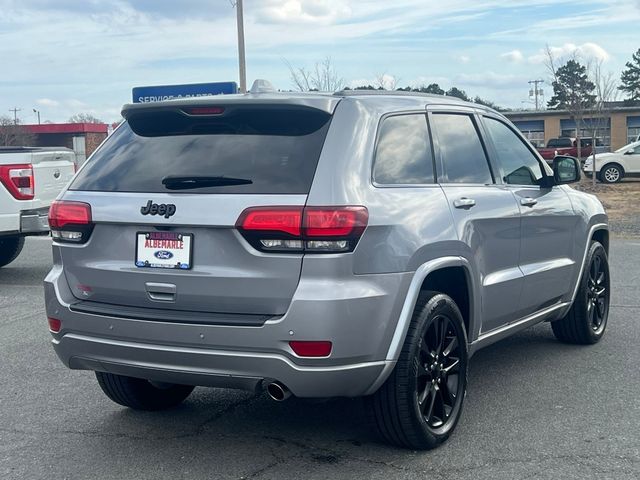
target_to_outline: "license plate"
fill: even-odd
[[[137,267],[145,268],[191,269],[192,245],[193,235],[173,232],[138,232],[136,242],[136,256],[135,263]]]

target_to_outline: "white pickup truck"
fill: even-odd
[[[72,150],[60,147],[0,147],[0,267],[7,265],[19,255],[24,245],[24,237],[30,235],[40,235],[48,233],[49,229],[47,218],[50,204],[73,176],[75,171],[75,155]]]

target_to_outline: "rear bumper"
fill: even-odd
[[[48,217],[49,207],[25,211],[20,212],[20,232],[23,234],[43,234],[49,232]]]
[[[61,360],[68,368],[95,370],[165,382],[253,390],[262,388],[264,384],[276,380],[287,386],[298,397],[359,396],[368,393],[379,378],[388,362],[386,356],[412,273],[402,273],[356,276],[328,284],[326,279],[302,279],[286,314],[259,327],[193,324],[121,318],[71,311],[68,303],[74,301],[61,268],[56,265],[45,280],[46,314],[62,321],[62,332],[53,335],[53,347]],[[333,342],[331,356],[323,358],[299,358],[289,347],[289,340],[329,340]]]

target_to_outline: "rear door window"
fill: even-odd
[[[70,190],[124,192],[210,194],[214,193],[269,194],[308,194],[332,116],[320,110],[303,107],[252,107],[228,107],[222,115],[191,116],[179,110],[153,111],[132,113],[128,122],[121,126],[93,156],[71,184]]]
[[[447,113],[433,113],[431,127],[436,138],[441,161],[441,169],[438,173],[438,183],[446,183],[493,184],[492,175],[484,148],[482,144],[473,118],[469,114]]]
[[[433,183],[434,179],[431,146],[425,114],[404,114],[387,117],[383,120],[380,127],[374,162],[373,178],[376,183],[385,185],[402,184],[422,184]]]

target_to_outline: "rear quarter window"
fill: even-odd
[[[223,115],[195,117],[176,110],[166,111],[152,111],[135,114],[110,137],[77,175],[69,189],[90,191],[206,194],[308,194],[332,116],[320,110],[303,107],[262,108],[258,107],[232,107],[226,109]],[[175,177],[213,177],[248,180],[242,184],[207,186],[199,186],[194,188],[170,189],[162,183],[164,178]]]
[[[383,119],[379,130],[374,162],[373,177],[375,183],[384,185],[405,184],[425,184],[434,182],[433,165],[431,149],[431,144],[427,127],[426,114],[404,114],[387,117]]]

